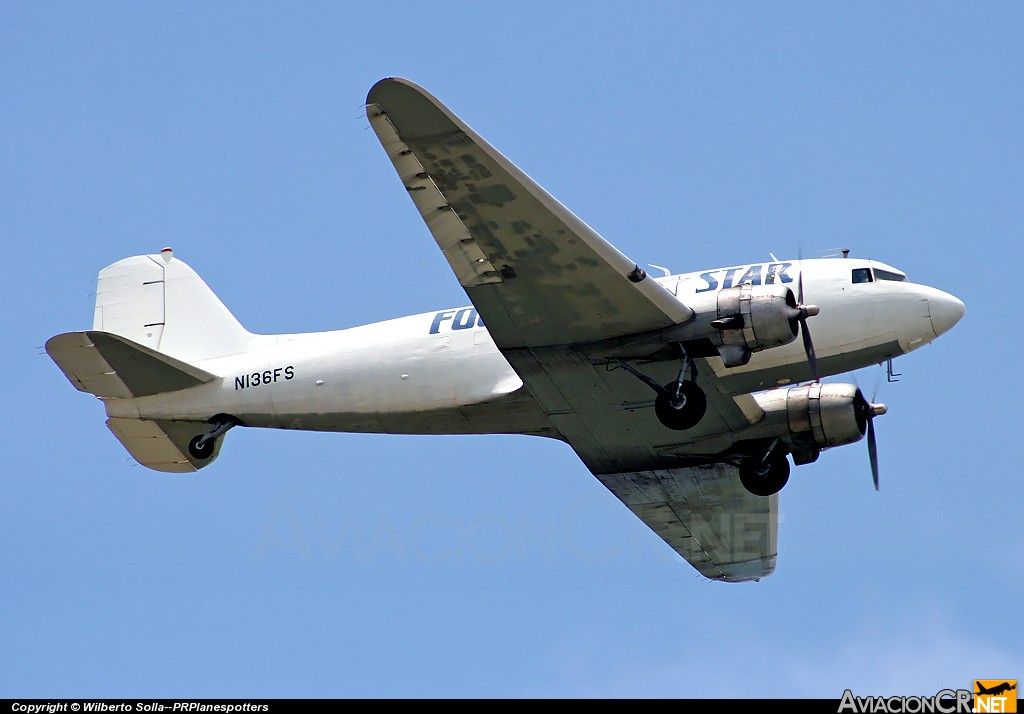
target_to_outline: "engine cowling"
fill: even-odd
[[[815,461],[821,449],[858,442],[865,435],[867,423],[862,412],[856,406],[865,399],[855,385],[834,383],[822,384],[817,383],[788,389],[786,399],[787,419],[793,443],[792,448],[794,460],[797,464]]]
[[[789,440],[794,462],[800,464],[814,461],[822,449],[858,442],[865,435],[867,428],[867,417],[864,407],[867,403],[856,385],[837,383],[815,383],[782,390],[774,390],[756,396],[767,415],[776,415],[779,420],[784,412],[789,434]]]
[[[721,339],[719,351],[727,367],[733,367],[748,363],[752,352],[768,349],[787,344],[797,338],[799,326],[797,304],[793,291],[782,285],[766,285],[762,286],[743,285],[719,291],[717,303],[717,319],[711,323],[719,332]]]
[[[794,435],[807,435],[818,448],[844,445],[858,441],[865,435],[866,421],[856,408],[858,400],[863,400],[862,396],[858,397],[859,390],[855,385],[835,383],[815,384],[787,389],[787,416],[790,429]]]

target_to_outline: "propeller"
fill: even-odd
[[[797,304],[793,307],[792,316],[800,325],[800,331],[804,349],[812,374],[814,383],[819,382],[816,354],[807,324],[807,318],[818,315],[820,311],[818,306],[804,303],[804,296],[802,258],[801,259],[801,268],[798,279],[798,294],[796,300]]]
[[[888,410],[884,403],[873,403],[874,395],[871,402],[864,397],[862,392],[858,387],[854,399],[854,407],[859,426],[866,429],[868,452],[875,491],[879,491],[879,470],[876,439],[874,425],[874,417],[886,414]]]

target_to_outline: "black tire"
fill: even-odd
[[[785,453],[774,452],[763,464],[755,459],[743,462],[739,467],[740,478],[743,485],[751,494],[759,496],[769,496],[781,491],[788,481],[790,474],[790,465]]]
[[[209,458],[213,455],[216,439],[208,439],[201,447],[199,442],[203,435],[198,435],[189,442],[188,449],[191,456],[198,460],[204,460]]]
[[[699,386],[691,381],[683,381],[680,387],[678,382],[672,382],[664,386],[669,393],[675,394],[678,387],[683,398],[679,404],[675,405],[666,396],[659,394],[655,403],[655,411],[658,418],[663,425],[672,430],[684,430],[692,428],[700,422],[707,410],[707,401],[706,396]]]

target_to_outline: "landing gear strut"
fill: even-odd
[[[680,344],[676,343],[681,355],[682,363],[676,380],[663,386],[623,361],[619,361],[621,366],[653,389],[658,395],[655,402],[655,412],[660,422],[668,428],[676,431],[689,429],[697,425],[706,413],[707,405],[706,395],[696,383],[697,369],[695,362],[685,351]],[[690,373],[690,379],[686,378],[687,369]]]
[[[780,448],[778,439],[775,439],[762,457],[753,457],[742,462],[739,466],[739,473],[742,485],[751,493],[758,496],[769,496],[779,492],[787,484],[790,474],[790,465],[784,448]]]
[[[188,449],[191,456],[198,460],[206,460],[212,456],[217,439],[239,423],[236,418],[225,415],[219,415],[210,420],[213,427],[210,431],[195,437],[189,442]]]

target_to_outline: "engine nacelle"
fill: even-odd
[[[819,449],[858,442],[866,433],[866,420],[857,413],[856,407],[858,388],[851,384],[829,383],[824,384],[817,383],[788,389],[786,399],[788,424],[793,435],[807,436]]]
[[[857,442],[866,434],[867,420],[863,405],[867,403],[857,387],[852,384],[830,383],[815,383],[783,390],[776,390],[756,395],[757,400],[768,416],[780,417],[784,412],[794,462],[800,464],[815,461],[821,449]]]
[[[748,363],[752,352],[763,350],[787,344],[797,338],[799,326],[795,297],[792,290],[782,285],[766,285],[760,286],[743,285],[718,291],[717,318],[711,323],[719,332],[721,340],[719,351],[727,367],[733,367]]]

